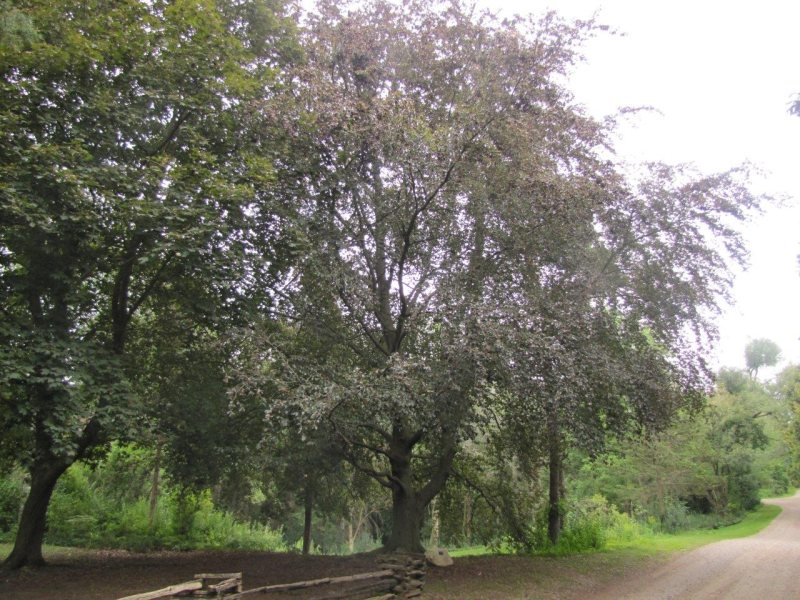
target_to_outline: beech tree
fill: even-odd
[[[127,343],[142,311],[158,309],[152,300],[173,301],[212,322],[216,313],[235,302],[255,270],[247,266],[257,230],[246,226],[248,206],[274,175],[265,106],[272,94],[276,69],[293,50],[288,24],[278,8],[260,0],[221,4],[209,0],[90,2],[24,0],[4,7],[0,57],[0,222],[0,394],[3,431],[16,431],[14,457],[28,467],[32,485],[21,515],[14,549],[5,564],[11,568],[42,562],[41,548],[48,502],[59,476],[75,461],[85,457],[128,424],[138,410],[133,386],[134,368],[126,356]]]
[[[261,336],[262,351],[241,359],[238,394],[273,382],[281,392],[267,414],[303,411],[310,422],[332,429],[346,460],[390,490],[393,503],[389,549],[419,550],[425,508],[446,483],[462,443],[490,427],[518,428],[521,444],[536,443],[552,421],[554,436],[601,437],[622,422],[660,423],[680,403],[697,398],[710,382],[701,351],[715,333],[710,316],[730,283],[726,261],[742,259],[744,251],[734,225],[755,202],[737,172],[699,178],[686,169],[654,165],[637,181],[627,180],[621,168],[608,161],[604,128],[585,116],[559,82],[576,57],[576,45],[593,30],[592,23],[565,24],[550,14],[538,22],[522,19],[505,22],[471,12],[456,2],[441,5],[412,1],[401,6],[379,1],[349,10],[322,1],[302,35],[308,61],[295,75],[292,90],[302,111],[295,122],[310,121],[311,127],[298,133],[316,159],[295,191],[298,204],[292,235],[303,254],[282,299],[286,315],[301,334],[317,341],[314,352],[303,352],[274,333]]]

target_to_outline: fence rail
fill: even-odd
[[[163,600],[177,598],[221,598],[225,600],[249,599],[264,595],[308,591],[315,594],[322,589],[322,595],[308,596],[296,596],[310,600],[388,600],[417,598],[422,595],[426,566],[424,557],[420,555],[393,554],[380,556],[377,560],[380,570],[358,574],[263,586],[247,590],[243,589],[243,573],[203,573],[195,575],[193,580],[169,586],[158,590],[127,596],[117,600]]]

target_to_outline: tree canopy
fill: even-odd
[[[54,483],[68,465],[125,426],[135,409],[130,360],[125,359],[127,342],[147,320],[138,318],[163,306],[181,307],[209,323],[238,301],[244,280],[253,275],[246,256],[255,254],[257,230],[247,225],[249,204],[274,174],[264,107],[273,95],[274,71],[292,49],[285,39],[294,26],[265,2],[216,3],[204,0],[169,2],[63,2],[18,1],[7,13],[0,50],[0,170],[1,174],[0,297],[3,313],[0,358],[3,395],[3,428],[24,432],[24,462],[31,467],[32,491],[20,525],[18,543],[8,563],[39,562],[47,499]],[[259,264],[269,264],[268,243],[258,249]]]
[[[303,457],[333,454],[386,488],[393,499],[389,548],[419,549],[425,509],[442,490],[469,442],[487,442],[530,469],[549,459],[554,474],[570,445],[596,453],[608,438],[626,431],[663,428],[679,408],[698,405],[712,382],[704,354],[716,336],[714,317],[731,284],[729,268],[746,256],[737,226],[757,204],[742,169],[709,176],[685,166],[647,165],[633,171],[612,157],[609,125],[589,118],[563,84],[595,22],[568,23],[554,15],[503,20],[460,4],[413,0],[400,4],[378,0],[351,7],[323,0],[309,14],[289,16],[281,3],[266,0],[24,1],[8,6],[0,30],[0,287],[0,395],[1,449],[29,468],[31,484],[10,566],[40,562],[47,505],[55,483],[70,464],[133,432],[141,422],[169,443],[166,455],[185,484],[207,485],[238,461],[251,435],[292,432],[300,437]],[[181,459],[206,452],[188,432],[191,418],[205,443],[220,450],[201,470],[181,471]],[[236,424],[240,439],[213,427],[224,416]]]
[[[329,427],[347,460],[389,489],[393,497],[393,528],[388,547],[418,549],[422,512],[444,485],[464,441],[497,428],[518,432],[519,448],[537,445],[549,419],[582,444],[601,443],[604,436],[633,422],[654,427],[666,422],[679,406],[698,401],[711,382],[702,350],[715,335],[711,316],[730,283],[727,266],[745,255],[735,225],[755,203],[736,171],[705,178],[686,168],[651,165],[634,180],[606,157],[607,131],[583,114],[561,83],[592,23],[567,24],[550,14],[540,21],[520,19],[505,23],[452,4],[374,2],[349,10],[324,1],[310,17],[302,39],[309,56],[291,84],[302,120],[313,124],[300,134],[317,160],[298,189],[294,236],[305,248],[282,303],[295,326],[290,343],[270,331],[261,340],[264,350],[240,365],[241,391],[279,381],[280,392],[269,413],[304,410],[315,427]],[[267,354],[270,368],[259,367]]]

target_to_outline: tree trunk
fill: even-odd
[[[393,503],[391,534],[384,547],[387,551],[402,551],[416,553],[424,552],[421,530],[424,521],[426,508],[441,490],[448,479],[456,451],[456,445],[454,436],[442,436],[439,459],[427,483],[417,491],[414,487],[414,480],[411,461],[414,447],[422,437],[422,431],[410,436],[404,435],[402,429],[396,428],[390,443],[390,459]]]
[[[55,486],[59,478],[70,465],[65,461],[50,461],[40,460],[31,467],[31,488],[23,508],[13,550],[3,564],[4,568],[15,569],[28,565],[33,566],[40,566],[44,564],[42,553],[42,545],[46,527],[47,509]]]
[[[392,495],[392,522],[391,533],[385,548],[390,551],[423,552],[423,547],[421,541],[421,531],[425,507],[415,491],[411,467],[413,444],[396,430],[390,444],[391,452],[390,462],[393,486]]]
[[[304,519],[303,542],[302,551],[303,555],[309,555],[311,548],[311,532],[312,524],[313,502],[313,492],[311,484],[307,479],[305,488],[304,501]]]
[[[462,531],[462,537],[465,545],[470,545],[472,538],[472,495],[467,491],[464,497]]]
[[[156,522],[156,518],[158,502],[160,478],[160,473],[161,443],[159,442],[156,447],[156,451],[154,459],[153,473],[149,501],[148,526],[150,530],[153,530]]]
[[[355,544],[357,532],[354,527],[351,520],[347,520],[345,523],[346,527],[348,548],[350,554],[354,554],[355,548]],[[352,511],[350,517],[352,520]]]
[[[390,551],[403,551],[413,553],[420,553],[424,551],[421,541],[421,532],[425,508],[419,501],[416,494],[407,494],[401,489],[396,489],[393,493],[392,522],[391,534],[385,548]]]
[[[441,522],[437,500],[435,497],[431,502],[430,506],[431,508],[431,532],[428,546],[431,548],[435,548],[439,546],[440,540],[440,532]]]
[[[563,525],[563,515],[561,506],[563,486],[563,468],[561,450],[557,434],[551,434],[549,442],[549,499],[548,522],[548,537],[553,545],[557,544]]]

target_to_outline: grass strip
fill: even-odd
[[[673,534],[655,534],[643,535],[630,540],[609,540],[601,552],[612,552],[617,551],[636,554],[651,555],[692,549],[706,544],[724,540],[750,536],[765,528],[782,511],[779,506],[762,504],[756,509],[746,514],[742,520],[735,524],[714,529],[695,529]],[[449,553],[453,558],[477,556],[508,554],[501,549],[497,551],[482,544],[454,549]]]
[[[661,534],[645,535],[632,540],[620,541],[609,541],[605,549],[609,552],[620,551],[631,551],[645,555],[650,555],[687,550],[711,543],[725,540],[750,536],[764,529],[782,511],[780,507],[773,505],[762,505],[747,514],[740,522],[732,525],[715,529],[701,529],[691,530],[674,534]]]

